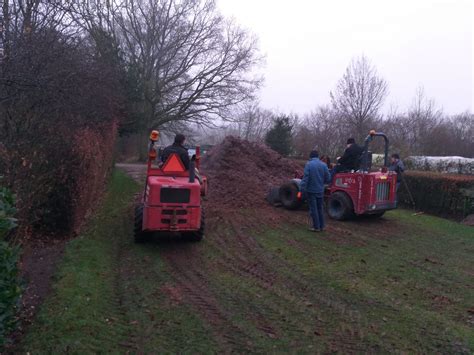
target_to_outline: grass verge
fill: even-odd
[[[212,219],[214,226],[208,230],[207,239],[198,244],[150,242],[142,245],[133,244],[130,203],[140,187],[122,173],[115,172],[102,207],[83,235],[69,243],[56,277],[52,294],[42,307],[34,324],[21,345],[21,351],[44,353],[122,353],[215,353],[223,351],[267,353],[287,352],[310,353],[331,352],[364,353],[368,352],[447,353],[471,353],[474,349],[473,287],[474,242],[472,228],[431,216],[413,216],[410,212],[401,210],[390,212],[383,219],[340,223],[330,220],[327,233],[317,234],[308,232],[304,226],[305,211],[293,212],[291,219],[256,230],[241,229],[237,223]],[[256,210],[247,218],[259,218]]]
[[[51,295],[42,306],[33,325],[20,346],[20,350],[37,353],[76,353],[161,352],[177,349],[186,353],[191,349],[212,349],[212,343],[207,337],[205,328],[197,316],[190,310],[168,301],[161,290],[167,282],[167,276],[155,246],[135,245],[132,240],[132,221],[130,205],[140,188],[135,182],[120,171],[115,171],[103,204],[82,235],[68,243],[63,259],[58,268]]]
[[[359,222],[345,238],[354,242],[343,245],[335,243],[330,232],[315,235],[304,230],[291,228],[267,231],[258,237],[259,242],[283,263],[287,265],[288,276],[298,275],[306,281],[312,294],[324,290],[331,299],[350,306],[357,318],[357,331],[361,333],[360,342],[367,342],[371,349],[388,351],[395,349],[411,352],[453,352],[467,353],[474,349],[474,332],[472,326],[472,307],[474,300],[472,266],[474,262],[474,241],[471,228],[440,218],[429,216],[414,216],[407,211],[400,210],[388,213],[384,223],[391,224],[384,233],[374,229],[374,222],[366,221],[372,228],[364,228],[363,222]],[[331,323],[340,323],[344,318],[334,317]],[[288,240],[294,243],[289,247]]]

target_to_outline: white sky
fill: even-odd
[[[223,14],[235,18],[237,22],[258,36],[260,49],[266,56],[266,64],[262,69],[265,79],[265,85],[261,92],[262,107],[301,114],[312,110],[319,104],[329,103],[329,91],[333,89],[353,56],[366,55],[377,68],[379,73],[388,81],[390,92],[385,106],[397,105],[401,112],[410,104],[418,86],[423,85],[427,96],[434,98],[446,113],[456,113],[474,109],[474,91],[473,87],[474,57],[473,39],[474,25],[474,0],[221,0],[216,0]]]

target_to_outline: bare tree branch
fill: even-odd
[[[359,138],[362,138],[367,132],[373,122],[379,118],[379,112],[388,93],[388,84],[384,79],[378,76],[376,69],[365,56],[352,60],[343,76],[338,82],[335,91],[330,93],[331,101],[334,108],[343,119],[346,125],[353,129]]]

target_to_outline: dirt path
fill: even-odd
[[[172,278],[173,285],[172,298],[183,300],[190,305],[212,326],[213,334],[222,349],[229,351],[237,347],[240,349],[249,351],[253,349],[245,341],[248,337],[245,331],[231,320],[227,311],[220,306],[213,293],[208,287],[210,273],[203,266],[202,256],[197,249],[191,245],[187,245],[179,241],[160,241],[160,256],[166,261],[168,270]],[[143,183],[146,175],[146,166],[137,164],[117,164],[118,168],[123,170],[139,183]],[[208,228],[212,230],[212,222]]]
[[[23,290],[20,305],[19,312],[17,316],[19,325],[10,336],[11,343],[7,347],[8,351],[14,352],[14,345],[19,342],[27,331],[34,319],[38,310],[51,291],[52,280],[56,271],[56,266],[62,255],[66,242],[65,240],[52,240],[48,246],[42,243],[31,244],[27,244],[24,248],[21,258],[20,265],[21,278],[26,286]]]
[[[367,350],[363,335],[359,330],[367,324],[361,324],[360,314],[353,310],[349,300],[340,299],[330,292],[324,292],[295,271],[292,265],[277,258],[257,242],[253,233],[262,229],[262,221],[273,223],[273,227],[278,229],[281,224],[305,225],[307,218],[305,211],[291,212],[269,208],[260,208],[261,215],[248,215],[244,212],[232,210],[215,202],[212,197],[203,204],[208,216],[205,242],[198,246],[172,242],[160,245],[159,252],[172,278],[173,290],[173,297],[181,300],[192,307],[211,327],[213,335],[222,350],[228,352],[238,349],[244,351],[262,351],[266,348],[265,341],[253,344],[249,339],[255,338],[255,331],[264,335],[269,340],[290,335],[294,337],[310,337],[301,343],[318,348],[318,338],[327,336],[331,338],[332,345],[331,350],[354,352]],[[248,307],[242,306],[242,301],[235,298],[231,291],[224,289],[214,280],[222,275],[244,281],[249,285],[265,292],[271,297],[271,302],[263,302],[264,309],[255,308],[250,304],[255,301],[250,298]],[[122,169],[139,182],[143,183],[145,176],[145,165],[119,164],[118,168]],[[328,227],[336,242],[351,234],[351,226],[335,224]],[[300,320],[291,317],[292,313],[299,314]],[[334,323],[334,319],[340,319],[342,323]],[[258,292],[248,297],[259,297]],[[245,322],[238,321],[240,317],[245,317]],[[311,329],[306,328],[307,324],[313,324]],[[221,304],[223,299],[227,300],[226,304]],[[295,343],[296,348],[303,345]],[[249,332],[249,326],[255,330]],[[333,319],[328,322],[325,317]]]
[[[144,179],[146,175],[146,165],[144,164],[137,164],[121,163],[117,163],[116,167],[123,170],[124,171],[136,181],[140,184],[144,184]]]
[[[200,243],[190,243],[175,237],[154,236],[145,244],[135,244],[132,237],[134,196],[139,196],[145,173],[144,165],[119,164],[118,168],[130,174],[139,182],[138,186],[121,172],[115,172],[103,205],[82,235],[68,243],[51,292],[20,348],[24,352],[53,353],[302,353],[385,353],[390,352],[423,353],[470,353],[474,350],[472,269],[474,250],[471,228],[427,216],[416,216],[406,211],[393,211],[378,221],[364,220],[341,223],[328,221],[327,232],[320,234],[307,232],[307,211],[288,211],[271,207],[261,201],[262,189],[252,177],[250,184],[257,192],[248,190],[246,186],[239,187],[243,194],[227,199],[227,194],[234,193],[236,181],[232,175],[214,177],[208,199],[204,203],[206,214],[206,238]]]

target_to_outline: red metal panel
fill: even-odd
[[[168,158],[161,168],[164,174],[182,173],[186,171],[186,170],[183,163],[177,154],[173,153]]]
[[[331,194],[337,191],[344,191],[352,200],[355,214],[362,214],[379,210],[394,208],[396,197],[396,174],[392,172],[373,172],[369,173],[338,173],[334,178],[332,184],[327,191]],[[377,184],[387,182],[390,184],[389,194],[387,200],[378,201],[376,194]]]
[[[198,181],[196,180],[192,183],[190,183],[188,178],[182,177],[160,176],[149,176],[148,179],[146,191],[145,196],[145,201],[144,201],[146,205],[154,206],[161,205],[161,200],[160,195],[162,187],[168,188],[183,189],[190,189],[191,192],[190,197],[190,201],[185,205],[192,206],[201,206],[201,199],[200,195],[201,191],[201,187]],[[182,205],[183,203],[170,204],[173,205]]]
[[[153,206],[155,207],[145,206],[144,211],[143,230],[148,231],[195,231],[200,228],[201,218],[201,211],[200,207],[193,207],[177,208],[174,206]],[[181,211],[185,211],[185,214],[180,214]],[[162,213],[165,211],[167,212],[166,214]]]
[[[177,155],[171,155],[165,164],[160,167],[153,167],[150,159],[148,165],[146,189],[143,199],[144,206],[143,225],[143,230],[148,231],[168,231],[172,232],[189,231],[196,231],[200,228],[201,220],[201,194],[207,193],[207,180],[204,176],[200,176],[192,182],[189,182],[189,171],[185,171],[181,161]],[[200,179],[202,183],[201,187]]]

